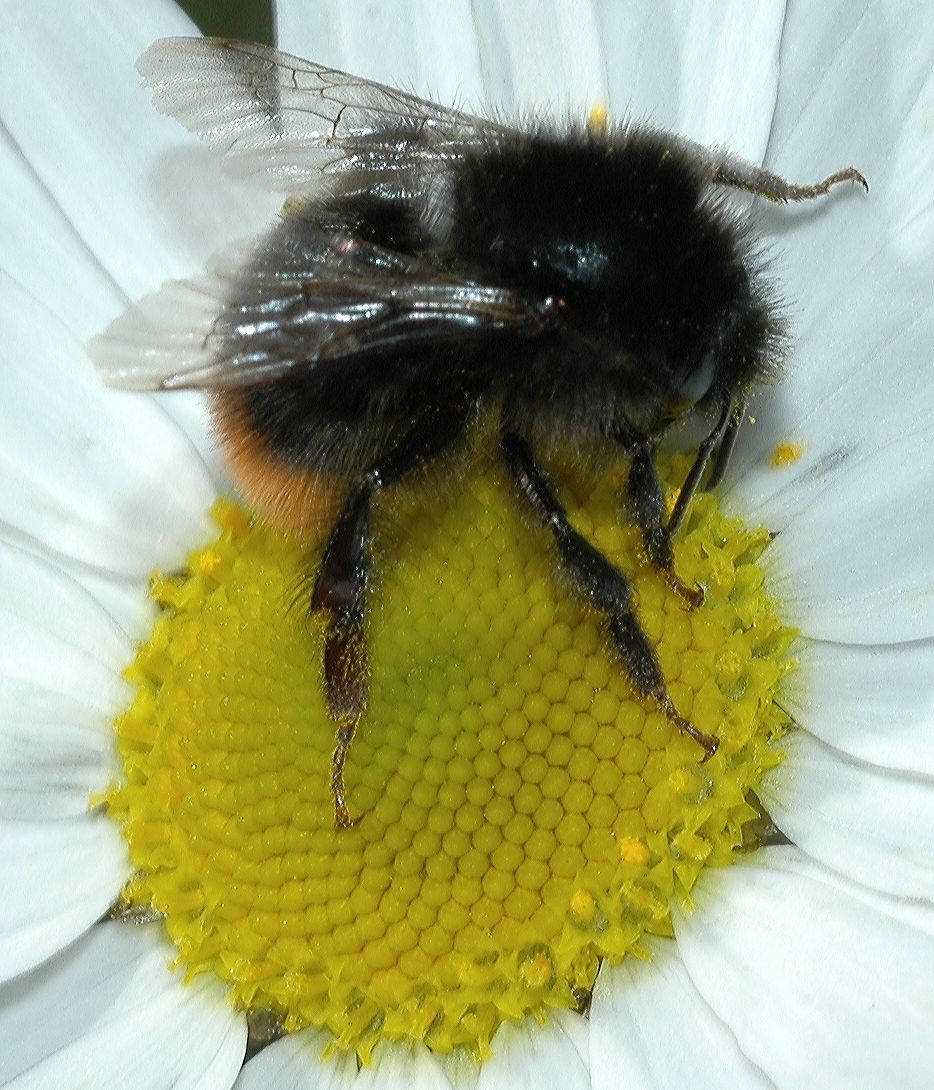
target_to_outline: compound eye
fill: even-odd
[[[688,374],[678,391],[679,398],[691,406],[695,405],[705,397],[712,387],[716,374],[715,358],[713,352],[708,351],[700,359]]]

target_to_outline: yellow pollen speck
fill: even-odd
[[[463,1048],[480,1060],[490,1054],[501,1022],[579,1006],[601,964],[644,952],[644,936],[671,934],[671,905],[686,902],[702,868],[729,864],[757,810],[747,801],[760,775],[780,760],[779,739],[788,722],[776,700],[792,638],[765,594],[758,559],[770,536],[722,516],[713,495],[697,496],[674,545],[678,575],[707,589],[704,605],[690,612],[645,558],[639,531],[619,519],[626,466],[589,478],[579,465],[548,467],[573,521],[631,577],[638,614],[658,653],[672,698],[699,729],[718,736],[721,748],[710,761],[654,707],[636,697],[600,622],[556,577],[551,540],[517,510],[510,486],[498,470],[475,465],[455,489],[387,495],[374,512],[374,591],[368,623],[370,701],[345,765],[348,807],[359,819],[351,829],[335,830],[329,770],[335,732],[322,696],[322,617],[307,615],[309,545],[272,533],[226,501],[216,505],[219,539],[189,559],[187,571],[154,578],[151,592],[161,609],[153,631],[127,672],[137,694],[115,726],[124,773],[103,801],[124,830],[135,872],[123,895],[129,906],[159,912],[188,978],[207,971],[223,978],[235,1006],[277,1019],[289,1032],[311,1025],[329,1030],[336,1050],[353,1050],[366,1063],[380,1040],[422,1041],[438,1053]],[[690,461],[679,456],[659,465],[670,500]]]
[[[785,468],[796,463],[803,456],[805,449],[804,443],[783,442],[776,446],[769,459],[769,463],[772,468]]]
[[[605,104],[596,104],[590,109],[587,120],[587,128],[591,135],[596,136],[606,133],[609,123],[609,112]]]

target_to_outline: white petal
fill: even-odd
[[[734,2],[701,9],[684,1],[661,6],[645,1],[624,6],[611,2],[543,5],[485,0],[481,5],[458,2],[443,7],[420,0],[374,8],[361,0],[327,0],[312,7],[281,0],[276,7],[280,46],[376,79],[413,88],[442,102],[460,101],[485,112],[500,110],[513,117],[529,111],[564,116],[569,107],[579,115],[595,104],[609,104],[615,117],[634,116],[679,131],[704,143],[721,143],[750,158],[760,159],[765,149],[776,91],[778,50],[784,6],[783,0],[754,5]],[[672,71],[680,76],[673,95]]]
[[[273,1085],[279,1090],[374,1090],[451,1090],[452,1084],[443,1071],[442,1058],[435,1057],[425,1048],[384,1043],[377,1048],[371,1064],[358,1070],[355,1056],[351,1054],[329,1056],[324,1060],[321,1055],[332,1039],[326,1032],[307,1030],[300,1033],[286,1036],[272,1044],[245,1065],[235,1085],[235,1090],[262,1090]]]
[[[798,846],[818,861],[874,889],[904,897],[922,897],[934,902],[934,779],[905,775],[850,759],[801,731],[784,739],[785,761],[763,779],[758,792],[775,824]]]
[[[279,198],[245,188],[225,175],[219,160],[187,136],[178,126],[159,115],[141,88],[133,64],[138,54],[161,35],[193,33],[193,24],[172,4],[138,6],[131,15],[125,5],[104,3],[93,16],[44,1],[31,5],[28,18],[16,3],[0,0],[5,32],[0,39],[0,114],[17,141],[0,128],[0,171],[6,182],[0,198],[0,217],[7,228],[0,240],[0,265],[32,296],[60,318],[82,343],[99,331],[134,298],[171,275],[192,274],[209,254],[236,236],[264,229],[275,217]],[[231,484],[211,443],[203,399],[192,396],[164,399],[163,408],[204,453],[218,488],[227,492]]]
[[[40,183],[6,132],[0,127],[0,172],[5,184],[0,190],[0,220],[6,227],[0,238],[0,269],[40,306],[56,315],[82,346],[92,334],[100,332],[111,318],[125,306],[126,299],[73,228],[45,187]],[[204,453],[219,490],[230,491],[229,476],[221,468],[221,461],[214,453],[204,398],[195,393],[158,398],[162,407]]]
[[[16,0],[0,0],[0,96],[2,119],[33,168],[87,245],[126,294],[135,298],[167,277],[189,273],[221,244],[251,231],[272,217],[278,202],[268,195],[249,190],[225,177],[216,158],[189,138],[170,120],[158,116],[141,86],[133,64],[140,53],[158,36],[195,33],[194,26],[173,3],[127,5],[111,0],[92,9],[40,0],[25,7]]]
[[[219,495],[230,495],[236,491],[223,455],[215,442],[212,423],[205,395],[202,391],[193,390],[151,395],[158,406],[185,434],[198,452],[210,476],[214,490]]]
[[[809,638],[856,644],[898,643],[934,636],[934,566],[931,542],[934,531],[934,462],[931,458],[934,427],[930,433],[902,434],[869,458],[851,457],[837,472],[823,496],[797,516],[771,544],[763,558],[770,577],[770,591],[781,601],[784,618]]]
[[[882,897],[838,878],[792,848],[763,850],[747,863],[705,873],[697,886],[695,912],[674,922],[679,947],[694,984],[721,1019],[731,1027],[743,1052],[782,1090],[796,1090],[817,1084],[824,1090],[851,1090],[856,1086],[927,1090],[934,1051],[934,951],[932,907]],[[924,915],[928,928],[918,928],[913,917]]]
[[[451,1083],[444,1074],[440,1060],[423,1047],[410,1047],[399,1045],[384,1045],[376,1051],[372,1064],[360,1070],[353,1084],[354,1090],[434,1090],[451,1090]]]
[[[447,105],[458,103],[485,114],[495,113],[514,121],[529,113],[564,118],[571,109],[579,116],[596,103],[606,103],[607,93],[599,32],[592,4],[528,0],[458,0],[444,5],[418,0],[374,6],[363,0],[324,0],[311,7],[281,1],[277,6],[278,41],[282,48],[372,79],[409,89]]]
[[[602,0],[597,4],[613,114],[647,120],[707,145],[718,144],[751,161],[761,161],[768,139],[778,83],[778,51],[782,36],[785,0],[749,4],[741,0],[699,5],[689,0],[640,0],[622,5],[615,0]]]
[[[45,670],[56,670],[54,679],[41,678],[38,668],[32,677],[17,664],[4,666],[0,684],[0,817],[5,819],[46,820],[87,815],[90,797],[113,781],[118,772],[110,726],[114,717],[129,703],[128,687],[117,675],[109,674],[88,658],[51,640],[41,639],[34,644],[36,655],[59,652],[68,660],[65,668],[59,671],[54,658],[43,659]],[[0,634],[5,635],[8,626],[0,621]],[[110,705],[110,711],[100,711],[101,705]],[[84,690],[88,698],[77,695]]]
[[[322,1059],[322,1053],[332,1039],[328,1033],[312,1030],[306,1030],[299,1033],[289,1034],[274,1042],[245,1064],[235,1084],[235,1090],[264,1090],[274,1087],[278,1090],[343,1090],[356,1085],[357,1067],[355,1055],[349,1054]]]
[[[129,700],[129,689],[119,673],[132,657],[132,643],[87,591],[58,570],[28,554],[0,543],[0,645],[4,650],[0,671],[0,884],[0,978],[5,979],[35,965],[76,938],[102,914],[117,895],[128,874],[127,851],[116,825],[99,813],[89,812],[91,794],[104,789],[118,773],[110,723]]]
[[[5,1043],[0,1055],[0,1083],[20,1090],[88,1085],[98,1090],[187,1090],[229,1090],[242,1060],[246,1036],[245,1019],[232,1010],[217,983],[203,977],[187,986],[167,969],[170,950],[154,928],[136,928],[116,923],[101,924],[48,964],[0,988],[0,1037]]]
[[[594,4],[581,2],[569,4],[561,0],[475,0],[472,6],[489,106],[516,120],[527,114],[546,115],[560,120],[570,115],[581,120],[593,105],[607,105],[608,98],[602,41]]]
[[[491,105],[485,93],[477,33],[469,0],[451,0],[443,6],[429,0],[399,0],[390,4],[373,5],[366,0],[319,0],[314,5],[279,1],[276,5],[277,42],[283,50],[373,80],[404,88],[445,105],[458,105],[479,111]]]
[[[47,189],[43,186],[7,132],[0,127],[0,174],[5,182],[0,189],[0,221],[5,225],[0,240],[0,267],[20,284],[33,298],[44,301],[81,341],[100,329],[123,304],[123,295],[97,262]]]
[[[563,1033],[574,1047],[585,1067],[589,1070],[591,1054],[591,1026],[589,1017],[583,1017],[575,1011],[567,1010],[553,1011],[550,1017],[556,1027],[556,1032]]]
[[[82,345],[123,309],[128,301],[77,232],[6,131],[0,128],[0,174],[5,182],[0,192],[0,220],[6,227],[0,238],[0,268],[40,305],[54,313]],[[161,406],[204,453],[219,490],[230,491],[231,485],[220,458],[214,452],[204,398],[196,393],[159,398]]]
[[[127,850],[116,824],[101,814],[37,822],[0,819],[0,886],[4,891],[0,920],[0,981],[6,981],[54,956],[98,920],[116,899],[130,872]]]
[[[783,683],[782,704],[808,731],[830,745],[861,760],[884,767],[934,776],[934,641],[894,646],[865,647],[801,641],[797,653],[799,668]]]
[[[594,1090],[615,1090],[623,1086],[650,1087],[654,1090],[707,1090],[719,1090],[726,1085],[736,1090],[770,1090],[771,1084],[741,1052],[731,1028],[717,1016],[695,988],[673,941],[657,941],[652,945],[653,957],[648,964],[630,956],[615,968],[603,967],[596,983],[590,1017],[592,1053],[591,1074]]]
[[[930,434],[934,425],[934,390],[929,381],[929,346],[934,336],[934,314],[929,307],[931,273],[925,277],[902,266],[889,267],[882,259],[866,268],[839,296],[836,312],[820,312],[798,339],[786,376],[775,389],[766,389],[749,411],[755,422],[744,425],[725,487],[729,507],[739,512],[752,512],[774,530],[783,530],[797,515],[835,491],[838,475],[850,472],[854,462],[865,464],[869,472],[893,437],[913,433]],[[796,444],[800,458],[776,469],[772,454],[782,443]],[[844,202],[852,209],[854,233],[862,232],[868,211],[858,206],[863,199],[856,192]],[[823,208],[794,231],[806,243],[808,232],[824,213]],[[823,276],[832,283],[837,270],[828,263]],[[905,465],[903,474],[927,469],[925,461],[918,466]]]
[[[103,693],[108,694],[112,688],[104,684],[99,676],[101,666],[115,678],[132,658],[133,644],[108,614],[78,583],[51,564],[0,541],[0,622],[4,627],[4,657],[0,670],[0,678],[25,677],[24,671],[36,671],[36,678],[45,678],[52,689],[75,695],[86,692],[89,687],[82,683],[81,670],[95,666],[99,669],[92,675],[96,687],[103,685]],[[74,664],[64,663],[73,673],[64,686],[55,682],[62,659],[71,652],[84,656]],[[41,645],[52,657],[45,660],[32,642],[50,640],[55,644]],[[105,695],[103,704],[96,700],[91,702],[107,711],[113,708],[109,695]]]
[[[0,409],[0,435],[5,436],[0,455],[0,520],[25,541],[74,561],[132,577],[144,577],[156,566],[177,565],[192,547],[212,533],[207,513],[214,497],[210,478],[192,446],[149,399],[103,390],[72,334],[49,312],[0,273],[0,310],[15,317],[7,323],[0,349],[0,363],[4,376],[4,394]]]
[[[551,1019],[544,1027],[528,1020],[515,1026],[508,1024],[501,1026],[493,1042],[494,1055],[481,1066],[476,1090],[493,1090],[507,1086],[514,1090],[590,1090],[590,1075],[575,1039],[558,1020]]]
[[[90,821],[89,800],[94,792],[103,790],[117,775],[113,746],[99,714],[59,694],[11,683],[5,677],[0,685],[0,819],[46,821],[84,816]]]
[[[930,112],[934,90],[934,10],[922,0],[855,0],[847,3],[789,6],[781,57],[782,76],[767,164],[782,173],[809,174],[815,179],[852,162],[864,171],[872,187],[870,204],[876,214],[853,231],[851,214],[842,201],[828,214],[815,217],[809,229],[811,244],[795,250],[799,281],[818,310],[870,261],[877,261],[876,251],[884,242],[891,258],[921,254],[930,268],[934,211],[930,186],[922,184],[934,165],[934,151],[930,139]],[[820,272],[828,255],[834,261],[836,277],[830,278]]]
[[[795,513],[834,488],[834,473],[849,459],[873,454],[895,434],[931,426],[934,404],[929,363],[934,324],[929,298],[934,271],[934,197],[924,180],[934,172],[934,143],[930,139],[930,119],[934,104],[934,9],[923,3],[855,3],[790,7],[782,52],[782,80],[767,164],[780,173],[809,181],[853,163],[869,178],[871,194],[848,188],[814,205],[762,210],[761,226],[774,233],[782,253],[776,269],[787,295],[797,344],[786,380],[756,408],[757,426],[745,428],[732,467],[737,507],[760,510],[768,526],[781,530]],[[778,473],[768,465],[774,446],[788,439],[804,445],[803,459]]]
[[[99,602],[114,621],[135,644],[145,640],[151,632],[158,610],[149,593],[149,579],[121,578],[99,570],[71,565],[70,574]]]

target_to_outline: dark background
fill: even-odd
[[[180,0],[180,5],[196,22],[204,34],[233,37],[273,44],[273,24],[271,0]]]

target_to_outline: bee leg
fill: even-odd
[[[728,398],[724,399],[719,417],[714,427],[698,448],[693,464],[679,492],[675,505],[667,525],[667,531],[670,536],[677,532],[686,514],[692,498],[699,485],[711,454],[715,447],[720,446],[714,469],[719,475],[709,485],[716,484],[726,467],[742,418],[745,402]]]
[[[542,525],[551,531],[562,563],[579,592],[598,610],[606,616],[610,633],[632,683],[640,695],[652,699],[673,725],[696,741],[705,751],[704,761],[715,753],[719,744],[718,739],[701,731],[678,713],[668,692],[657,656],[633,612],[631,584],[615,565],[570,525],[566,511],[536,461],[532,449],[525,438],[506,427],[501,434],[501,449],[508,469],[519,491]]]
[[[326,696],[330,714],[337,727],[331,767],[331,788],[336,828],[346,828],[354,824],[347,809],[343,776],[345,761],[357,727],[366,707],[368,667],[364,629],[368,567],[366,560],[366,546],[369,536],[370,492],[361,484],[351,494],[333,531],[320,566],[310,604],[310,610],[327,609],[330,614],[324,649],[324,672]]]
[[[848,182],[859,184],[868,192],[869,186],[865,176],[855,167],[844,168],[813,184],[799,184],[791,182],[763,168],[738,160],[727,160],[716,165],[713,175],[714,183],[752,193],[776,203],[786,203],[816,199],[826,194],[837,184]]]
[[[336,826],[340,828],[353,824],[347,811],[343,773],[349,748],[366,707],[368,692],[368,664],[365,635],[366,601],[369,571],[370,510],[375,494],[391,486],[416,469],[438,457],[460,437],[468,419],[469,405],[434,406],[399,443],[365,472],[348,497],[323,554],[310,601],[310,613],[322,609],[330,614],[324,649],[324,681],[329,712],[337,727],[331,774],[331,784]]]
[[[664,576],[670,587],[682,598],[689,608],[696,608],[704,603],[704,591],[701,586],[689,587],[675,574],[671,530],[664,523],[664,499],[650,444],[644,441],[632,446],[632,457],[627,486],[627,497],[630,514],[633,520],[641,530],[646,550],[653,564]]]
[[[734,410],[723,433],[711,471],[705,486],[708,490],[716,487],[722,479],[727,467],[734,448],[739,429],[743,419],[744,403],[740,403]]]

